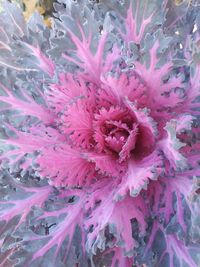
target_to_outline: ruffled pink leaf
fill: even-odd
[[[160,178],[160,181],[150,183],[147,191],[148,199],[153,199],[153,206],[151,207],[153,214],[157,214],[157,216],[163,216],[163,220],[167,226],[174,215],[176,215],[176,221],[186,234],[189,226],[187,220],[189,220],[189,215],[185,217],[186,205],[190,208],[190,212],[193,212],[192,198],[194,194],[195,188],[198,188],[194,181],[190,178],[194,175],[197,175],[199,169],[193,169],[191,170],[187,170],[183,171],[174,178],[170,177]]]
[[[32,55],[34,56],[37,61],[36,66],[44,72],[48,74],[51,77],[53,77],[55,70],[55,65],[53,61],[47,56],[41,50],[39,46],[36,47],[27,43],[24,43],[24,45],[28,47],[31,51]],[[33,59],[33,64],[35,64],[34,60]]]
[[[130,72],[128,73],[120,73],[116,75],[118,76],[113,76],[109,75],[105,78],[102,77],[103,85],[102,83],[102,88],[98,90],[99,100],[99,105],[103,106],[108,107],[111,105],[121,105],[121,102],[122,104],[124,98],[126,98],[133,102],[137,101],[139,107],[144,107],[146,100],[147,94],[147,90],[146,86],[142,81],[135,73],[136,72]]]
[[[128,138],[127,137],[127,141],[123,147],[120,153],[119,154],[119,158],[120,156],[119,162],[122,162],[130,158],[131,156],[131,150],[134,150],[136,145],[136,143],[138,132],[138,126],[136,123],[133,125],[133,129],[130,132],[130,134]]]
[[[105,148],[106,144],[105,143],[105,138],[103,132],[102,134],[102,129],[106,122],[107,123],[108,123],[112,121],[121,121],[129,115],[126,109],[118,107],[112,106],[108,109],[107,109],[103,107],[99,110],[99,112],[95,114],[95,119],[93,123],[94,133],[94,138],[97,144],[96,143],[96,147],[101,153]]]
[[[61,135],[55,130],[52,128],[46,128],[44,127],[28,129],[31,131],[29,132],[20,132],[16,129],[10,126],[10,129],[15,132],[17,137],[4,140],[4,143],[9,146],[10,145],[14,146],[14,148],[5,153],[2,159],[9,159],[10,163],[16,163],[19,159],[23,158],[27,154],[31,154],[37,151],[39,155],[33,162],[39,164],[37,169],[41,177],[47,177],[51,179],[53,184],[59,186],[63,186],[68,185],[70,186],[81,185],[84,183],[89,183],[94,178],[95,168],[94,164],[86,160],[84,155],[79,152],[78,150],[72,149],[69,145],[65,143],[65,137]],[[27,168],[33,164],[31,160],[27,159],[27,163],[23,169]]]
[[[173,255],[174,252],[180,260],[181,258],[182,265],[184,262],[186,263],[191,267],[195,266],[196,264],[196,263],[188,251],[193,248],[192,247],[191,245],[191,249],[189,245],[187,248],[182,240],[178,240],[176,236],[174,235],[171,235],[167,236],[166,245],[167,243],[167,250],[169,254],[170,260],[170,267],[174,266],[172,254]],[[198,251],[198,248],[196,248],[196,251]]]
[[[126,267],[132,267],[133,263],[133,259],[132,257],[130,258],[124,256],[122,251],[121,248],[116,248],[118,247],[111,249],[110,251],[114,252],[114,256],[112,258],[112,262],[111,267],[115,267],[116,265],[117,264],[119,265],[117,266]]]
[[[14,171],[19,171],[23,177],[12,178],[31,187],[22,189],[15,183],[0,177],[2,197],[0,215],[2,228],[0,232],[4,240],[0,241],[1,251],[15,260],[19,266],[60,266],[91,265],[93,258],[103,255],[105,251],[115,252],[110,264],[101,264],[114,267],[142,266],[143,262],[146,266],[197,266],[190,253],[194,246],[189,241],[199,242],[198,227],[198,199],[199,189],[198,180],[199,172],[199,120],[192,116],[199,115],[199,66],[192,65],[198,55],[192,52],[184,39],[185,30],[182,22],[178,25],[173,18],[166,20],[165,13],[169,15],[167,1],[148,0],[118,1],[102,1],[98,4],[90,1],[59,1],[55,5],[55,22],[51,30],[45,29],[37,18],[32,28],[30,23],[26,26],[21,12],[8,3],[6,10],[0,17],[0,61],[2,83],[8,75],[12,81],[16,79],[15,87],[11,90],[2,87],[0,112],[4,113],[1,119],[4,126],[0,127],[1,143],[0,159],[2,173],[8,169],[14,176]],[[190,28],[198,18],[191,4],[187,16]],[[166,28],[166,21],[174,23],[180,27],[180,37],[174,37],[171,27]],[[42,84],[41,92],[36,88],[37,92],[35,97],[31,83],[34,79]],[[177,55],[180,64],[185,63],[181,68],[171,60]],[[53,191],[48,187],[41,188],[40,183],[46,183],[50,181]],[[83,253],[77,248],[78,241],[83,248]],[[191,28],[192,42],[197,42]],[[8,265],[4,258],[0,265]],[[179,39],[183,49],[179,50]],[[37,183],[38,188],[30,186]],[[78,233],[81,238],[73,237]],[[187,11],[183,7],[184,17]],[[87,259],[82,262],[82,255]],[[127,71],[129,67],[135,71]],[[42,101],[46,106],[38,104]],[[121,6],[120,10],[113,8]],[[25,85],[28,93],[24,92]],[[113,21],[113,25],[107,25]]]
[[[85,224],[86,228],[92,227],[93,230],[88,234],[87,245],[88,248],[92,248],[94,254],[97,248],[101,249],[105,248],[105,230],[108,225],[109,229],[109,232],[113,234],[115,238],[113,245],[121,246],[126,253],[132,254],[134,247],[136,243],[132,236],[132,232],[131,219],[136,219],[140,226],[141,232],[144,232],[146,225],[143,214],[141,212],[140,208],[144,207],[143,203],[139,197],[134,199],[128,196],[123,201],[115,202],[113,198],[113,191],[110,189],[116,184],[109,182],[106,187],[102,185],[108,182],[104,178],[104,181],[100,182],[100,186],[96,185],[96,187],[91,196],[90,201],[85,208],[92,208],[93,210]],[[95,203],[99,203],[96,207]]]
[[[33,152],[42,150],[42,148],[46,146],[48,147],[57,143],[64,141],[64,137],[60,135],[57,131],[52,128],[49,127],[49,128],[42,125],[37,125],[37,129],[36,127],[29,128],[29,132],[24,132],[20,131],[12,126],[7,124],[6,129],[11,131],[15,135],[13,136],[9,136],[9,138],[2,141],[2,143],[6,145],[7,146],[12,146],[12,149],[8,150],[5,154],[1,156],[1,159],[7,159],[11,162],[9,163],[15,162],[27,154],[32,154]]]
[[[129,99],[125,99],[124,101],[127,107],[128,107],[135,117],[138,124],[144,126],[142,127],[148,128],[151,133],[151,134],[155,136],[157,133],[156,125],[157,125],[155,121],[154,121],[150,115],[150,111],[146,108],[140,109],[141,108],[137,108],[137,104],[128,100]]]
[[[98,40],[98,44],[96,48],[96,51],[92,53],[91,49],[92,39],[92,30],[90,25],[88,30],[89,32],[87,36],[84,31],[84,27],[82,27],[81,22],[77,21],[77,30],[79,31],[81,38],[74,34],[68,26],[67,31],[73,43],[75,44],[76,48],[76,53],[78,60],[72,57],[67,54],[63,54],[63,58],[64,58],[82,67],[85,71],[86,76],[93,82],[99,82],[101,76],[101,72],[103,63],[103,58],[104,48],[106,41],[107,37],[107,33],[105,31],[101,36],[99,33]]]
[[[80,186],[84,184],[90,184],[93,179],[94,179],[95,175],[95,164],[90,162],[86,159],[84,154],[72,148],[68,145],[64,143],[57,144],[59,145],[49,147],[45,147],[41,149],[41,155],[35,160],[39,165],[38,171],[41,176],[44,177],[50,178],[52,185],[59,186]]]
[[[128,196],[122,201],[120,201],[115,204],[115,206],[114,210],[110,219],[110,224],[114,226],[114,230],[119,237],[118,241],[121,243],[120,241],[124,242],[122,246],[123,247],[124,245],[126,253],[127,252],[131,252],[134,243],[132,235],[136,233],[132,233],[132,228],[131,223],[130,223],[132,219],[136,219],[139,225],[139,230],[141,235],[145,232],[146,224],[144,216],[140,209],[140,208],[145,206],[141,205],[142,202],[140,198],[136,199],[132,199],[132,198]],[[145,208],[144,210],[143,208],[143,212],[146,212]]]
[[[16,216],[20,215],[20,219],[19,220],[15,226],[15,230],[19,226],[26,221],[27,216],[30,212],[32,207],[37,206],[42,208],[42,207],[48,196],[51,191],[51,188],[47,186],[48,187],[34,188],[26,188],[22,186],[16,184],[16,187],[22,191],[23,198],[21,195],[21,199],[12,199],[4,201],[2,199],[0,202],[1,206],[0,217],[0,221],[4,221],[5,222],[5,226]],[[6,208],[7,205],[11,205],[7,207]],[[28,194],[26,197],[26,193]],[[5,209],[4,207],[5,204]]]
[[[150,113],[146,108],[142,109],[138,109],[135,103],[132,102],[127,99],[126,98],[125,103],[126,105],[129,109],[132,114],[135,118],[138,125],[139,130],[138,137],[139,139],[136,145],[136,149],[139,154],[144,156],[149,154],[149,153],[153,151],[154,148],[157,135],[157,125],[150,115]]]
[[[62,117],[62,123],[61,127],[60,127],[63,133],[69,135],[71,140],[72,140],[74,145],[77,147],[90,148],[93,142],[93,122],[94,116],[93,114],[94,110],[94,106],[92,106],[93,103],[87,99],[79,99],[73,103],[72,104],[67,106],[67,109]]]
[[[99,174],[106,176],[114,177],[116,178],[120,177],[125,170],[126,168],[126,164],[120,164],[114,156],[105,154],[95,153],[91,153],[87,152],[89,153],[84,153],[84,155],[88,162],[94,163],[95,167],[95,168]]]
[[[155,266],[159,266],[164,264],[167,263],[167,266],[172,267],[177,266],[175,265],[182,266],[180,267],[185,266],[186,263],[188,267],[198,266],[196,261],[194,259],[191,252],[199,254],[199,250],[198,247],[192,244],[187,244],[187,245],[174,234],[167,234],[165,230],[158,222],[154,222],[152,230],[150,239],[148,240],[148,244],[146,248],[146,253],[147,253],[152,250],[154,259],[152,262],[153,262]]]
[[[159,56],[158,58],[159,41],[156,41],[153,46],[149,49],[150,59],[150,65],[147,67],[143,64],[138,61],[134,61],[135,68],[135,72],[141,77],[143,77],[144,81],[148,88],[147,91],[147,98],[146,106],[151,109],[152,115],[160,120],[161,116],[165,118],[166,120],[171,118],[170,113],[164,112],[168,109],[174,110],[178,109],[181,110],[185,110],[185,106],[183,104],[185,100],[182,94],[183,90],[177,90],[177,88],[183,88],[182,78],[180,75],[175,77],[171,77],[164,83],[164,78],[169,74],[173,66],[171,62],[169,61],[165,64],[159,67],[157,67]]]
[[[56,257],[57,259],[59,253],[63,246],[63,244],[66,239],[66,237],[68,237],[68,241],[66,246],[64,248],[65,251],[64,256],[61,260],[66,263],[69,252],[71,245],[72,247],[72,242],[75,231],[77,225],[81,226],[81,221],[83,218],[83,214],[82,203],[80,200],[77,205],[71,206],[73,205],[67,205],[66,208],[57,211],[56,214],[52,214],[52,216],[54,215],[58,217],[58,216],[62,214],[66,214],[65,218],[55,227],[54,228],[49,235],[50,238],[46,239],[46,235],[42,237],[41,236],[33,235],[31,239],[32,243],[34,241],[41,240],[45,239],[47,240],[42,247],[37,249],[33,254],[31,259],[29,262],[29,264],[35,261],[35,260],[39,260],[42,262],[43,257],[45,257],[49,250],[50,251],[54,246],[55,248],[53,255],[54,256],[52,260],[54,265],[55,263],[56,265]],[[82,230],[81,228],[82,232],[83,234],[83,228]],[[51,212],[50,214],[47,215],[51,215]]]
[[[27,197],[20,200],[21,210],[18,210],[18,213],[13,213],[13,217],[22,213],[22,216],[20,220],[20,226],[12,237],[12,235],[3,243],[3,248],[15,248],[12,252],[12,260],[17,260],[17,263],[25,266],[36,265],[45,265],[50,263],[55,265],[59,262],[68,265],[70,261],[74,264],[81,261],[79,252],[84,254],[84,230],[82,227],[82,223],[84,213],[83,210],[83,205],[85,198],[80,190],[62,190],[59,194],[59,199],[52,201],[54,194],[50,187],[45,187],[41,188],[25,188],[26,193],[33,193]],[[17,241],[13,244],[9,244],[9,239],[16,235],[22,229],[23,229],[23,244],[20,240],[14,239]],[[49,210],[49,203],[55,205],[56,201],[59,206],[57,209]],[[20,258],[16,255],[23,252],[26,257]],[[18,199],[13,200],[13,205],[18,205]],[[75,252],[70,248],[75,247],[81,251]],[[25,224],[25,217],[28,213],[28,223]],[[78,226],[82,233],[77,236]],[[2,248],[1,253],[5,254]],[[66,203],[62,203],[64,199]],[[33,196],[35,197],[33,202]]]
[[[75,101],[79,98],[88,98],[92,99],[94,91],[95,91],[96,87],[96,85],[92,84],[86,84],[85,80],[69,73],[61,73],[58,75],[58,79],[57,83],[50,83],[50,85],[46,88],[45,93],[45,98],[48,104],[49,108],[53,109],[54,112],[59,113],[59,112],[63,113],[69,103],[73,103],[73,101]]]
[[[20,93],[21,93],[22,98],[18,98],[13,94],[11,90],[2,84],[0,84],[0,86],[6,94],[7,95],[1,95],[0,97],[1,101],[9,105],[9,106],[5,107],[7,106],[0,107],[0,111],[4,111],[12,109],[20,112],[20,114],[28,116],[32,116],[37,118],[42,121],[46,124],[48,124],[52,123],[54,119],[54,115],[50,112],[48,111],[46,107],[43,106],[36,103],[35,100],[22,89]]]
[[[178,131],[182,128],[177,129],[176,127],[178,124],[179,123],[175,120],[171,120],[171,121],[167,123],[165,129],[167,132],[167,137],[159,141],[159,145],[170,164],[170,168],[174,169],[178,168],[183,169],[186,167],[187,167],[187,162],[185,157],[181,154],[180,149],[180,148],[186,145],[180,141],[177,137],[177,131],[180,132]]]
[[[125,19],[126,31],[127,31],[125,35],[123,36],[126,42],[128,42],[132,41],[136,43],[140,43],[144,35],[144,33],[148,24],[150,24],[152,20],[152,18],[155,14],[152,12],[149,16],[145,18],[145,12],[148,12],[148,1],[141,1],[141,3],[138,1],[136,1],[134,5],[132,1],[128,10],[126,20]],[[139,21],[140,18],[143,21]],[[142,18],[140,17],[141,15],[142,12]]]
[[[195,118],[195,117],[189,114],[183,114],[185,115],[180,115],[177,119],[176,123],[175,121],[176,125],[176,130],[178,134],[179,134],[186,130],[191,130],[192,128],[192,124]]]
[[[32,193],[26,200],[22,199],[13,201],[12,200],[4,202],[2,200],[1,202],[2,206],[4,204],[13,204],[13,207],[8,209],[3,209],[3,211],[1,214],[0,218],[1,220],[5,220],[7,222],[13,218],[15,216],[21,214],[19,213],[23,213],[23,215],[20,220],[19,223],[20,224],[24,221],[27,215],[30,211],[30,208],[35,205],[43,205],[44,201],[46,200],[49,193],[51,189],[49,188],[51,187],[43,188],[38,188],[34,191],[33,187],[30,191],[30,189],[26,189],[27,192]],[[26,204],[29,203],[29,205]],[[30,205],[31,202],[31,207]]]
[[[156,180],[162,172],[163,170],[163,160],[159,153],[155,151],[154,153],[153,153],[141,160],[130,160],[128,164],[128,168],[122,179],[120,184],[118,186],[117,184],[117,189],[115,195],[115,199],[120,199],[124,198],[127,194],[129,194],[134,197],[138,195],[142,189],[147,189],[147,185],[149,184],[150,180]]]

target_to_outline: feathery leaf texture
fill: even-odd
[[[97,1],[81,0],[59,0],[54,4],[55,13],[51,28],[46,27],[41,16],[35,12],[26,23],[22,13],[17,6],[5,0],[0,17],[0,198],[0,266],[31,267],[62,267],[66,266],[95,267],[127,267],[137,266],[194,267],[200,264],[199,187],[200,115],[200,56],[199,44],[200,36],[200,7],[192,1],[128,0],[101,0]]]

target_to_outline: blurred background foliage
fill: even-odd
[[[12,2],[14,2],[18,4],[23,10],[24,16],[27,21],[31,15],[36,11],[38,11],[44,18],[44,23],[48,26],[50,27],[51,25],[51,16],[53,12],[53,4],[54,0],[12,0]],[[0,0],[0,11],[2,7],[1,5],[4,0]],[[10,1],[11,3],[11,0]]]
[[[0,11],[1,9],[1,3],[4,1],[11,1],[16,3],[23,9],[24,15],[26,20],[28,20],[30,16],[31,16],[33,12],[38,11],[44,18],[44,23],[48,26],[50,27],[51,25],[51,18],[53,11],[53,2],[56,2],[56,0],[0,0]],[[188,6],[195,5],[200,5],[200,0],[168,0],[168,1],[173,3],[178,6],[184,4],[188,4]],[[92,0],[94,3],[95,1],[98,2],[102,0]],[[107,0],[109,1],[111,0]]]

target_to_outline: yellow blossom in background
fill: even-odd
[[[33,12],[38,11],[40,14],[44,16],[44,22],[46,25],[50,27],[51,25],[51,20],[49,16],[51,14],[53,7],[53,1],[51,0],[45,0],[47,1],[41,0],[23,0],[23,2],[25,9],[24,13],[25,19],[29,19]]]
[[[50,16],[53,10],[53,0],[12,0],[12,2],[16,3],[22,8],[24,12],[23,13],[26,20],[28,20],[32,14],[36,11],[40,13],[44,18],[44,23],[48,26],[50,27],[51,25],[51,20]],[[2,4],[4,0],[0,0],[0,11],[2,8]]]

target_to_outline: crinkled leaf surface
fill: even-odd
[[[130,267],[134,266],[195,267],[200,265],[199,192],[199,153],[200,149],[199,92],[200,85],[199,34],[200,30],[199,6],[190,1],[130,0],[118,1],[60,0],[55,4],[55,12],[51,30],[45,26],[40,15],[36,13],[25,23],[21,9],[5,0],[0,19],[0,193],[0,266],[62,267],[66,266],[95,267]]]

